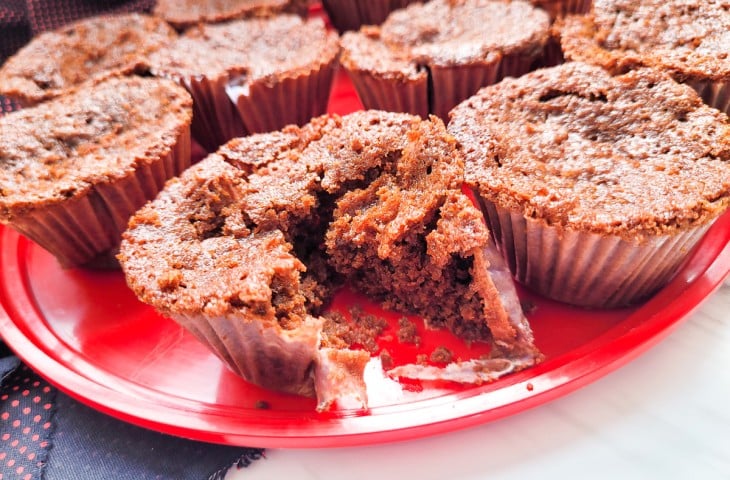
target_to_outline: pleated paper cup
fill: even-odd
[[[168,179],[178,175],[190,165],[190,130],[187,126],[180,131],[174,147],[166,154],[139,162],[127,177],[93,185],[85,191],[67,200],[51,205],[38,208],[13,218],[10,226],[54,255],[62,266],[118,267],[115,257],[123,232],[126,228],[128,219],[149,200],[157,195]]]
[[[460,66],[432,66],[430,70],[433,87],[432,89],[430,111],[446,122],[448,119],[448,113],[455,106],[478,91],[480,88],[497,82],[501,71],[504,58],[498,55],[490,55],[484,63]],[[506,68],[511,69],[514,65],[510,63]]]
[[[231,139],[251,134],[278,130],[290,124],[303,125],[313,118],[326,112],[330,92],[337,66],[337,52],[333,51],[331,56],[309,70],[292,74],[285,74],[248,83],[245,75],[234,71],[213,77],[201,75],[193,77],[169,76],[187,89],[193,98],[193,113],[192,131],[193,137],[207,152],[212,152]]]
[[[215,354],[233,372],[251,383],[273,390],[311,397],[315,395],[315,365],[322,327],[321,319],[310,317],[300,326],[292,330],[284,330],[277,326],[266,326],[254,319],[245,319],[234,315],[216,316],[172,314],[171,318],[195,336],[198,340]]]
[[[371,72],[359,70],[349,70],[348,74],[363,105],[367,109],[381,110],[395,112],[411,113],[426,118],[429,113],[428,75],[423,70],[415,78],[403,79],[397,79],[376,75]]]
[[[502,208],[488,201],[481,200],[484,213],[493,236],[516,280],[538,293],[555,300],[583,307],[598,308],[612,308],[628,306],[647,299],[670,281],[694,247],[711,226],[706,224],[684,230],[675,234],[651,236],[640,240],[628,240],[616,235],[604,235],[573,230],[560,226],[549,225],[541,219],[527,218],[521,213]]]
[[[332,24],[340,33],[349,30],[356,30],[363,25],[374,25],[381,24],[393,10],[406,7],[409,3],[413,3],[418,0],[323,0],[322,5]]]
[[[314,117],[324,114],[327,110],[329,97],[337,66],[336,54],[309,71],[299,74],[283,76],[274,80],[264,79],[256,81],[245,87],[236,87],[229,83],[225,89],[226,93],[247,133],[260,133],[278,130],[287,125],[304,125]]]
[[[590,11],[592,4],[592,0],[532,0],[531,3],[536,6],[546,11],[552,20],[570,14],[582,14],[587,13]]]
[[[357,69],[346,65],[350,77],[361,101],[366,109],[373,109],[414,114],[426,118],[431,114],[437,115],[444,121],[448,120],[448,113],[453,107],[474,94],[481,88],[495,83],[507,76],[519,76],[528,72],[535,61],[536,56],[492,54],[482,61],[466,65],[434,65],[423,69],[416,75],[406,79],[394,74]]]
[[[703,80],[687,81],[686,83],[690,86],[700,95],[706,104],[723,112],[730,115],[730,82]]]

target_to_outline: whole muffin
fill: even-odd
[[[113,260],[129,217],[147,201],[155,197],[167,179],[178,174],[190,165],[190,127],[193,101],[185,90],[169,80],[131,76],[110,78],[45,103],[0,117],[0,220],[52,253],[63,266],[98,265],[106,266]]]
[[[690,85],[700,94],[707,104],[727,113],[730,109],[730,92],[727,85],[730,80],[730,43],[726,34],[730,26],[730,3],[726,0],[645,0],[638,2],[627,0],[596,0],[589,15],[567,18],[560,29],[561,45],[566,59],[582,61],[599,65],[613,72],[624,72],[630,69],[648,66],[665,71],[677,81]]]
[[[449,129],[462,144],[467,160],[465,178],[480,198],[490,228],[516,279],[542,294],[569,303],[591,307],[617,307],[636,303],[650,296],[670,280],[699,239],[730,203],[730,127],[726,115],[703,104],[696,92],[656,70],[642,69],[615,77],[599,67],[572,62],[487,87],[452,111]]]
[[[382,23],[392,11],[405,7],[409,4],[419,0],[323,0],[322,5],[332,24],[338,31],[343,32],[349,30],[357,30],[363,25],[377,25]]]
[[[432,113],[444,119],[451,108],[477,91],[481,87],[494,83],[508,76],[518,76],[527,72],[542,55],[548,36],[550,23],[547,13],[522,1],[492,0],[433,0],[425,4],[418,3],[392,13],[381,26],[367,26],[356,32],[346,32],[342,38],[343,52],[340,61],[348,72],[365,107],[393,111],[409,112],[424,117]]]
[[[320,19],[304,20],[294,15],[280,15],[272,18],[255,18],[214,25],[206,24],[188,30],[174,43],[152,55],[150,61],[152,74],[173,79],[188,89],[194,98],[193,136],[207,151],[212,151],[230,139],[252,133],[277,130],[289,124],[303,125],[314,116],[323,114],[326,110],[339,50],[338,35],[327,31]]]
[[[308,0],[158,0],[153,10],[154,15],[159,16],[176,28],[182,30],[200,23],[216,23],[245,18],[258,17],[266,17],[282,13],[293,13],[305,16],[308,10]]]
[[[169,183],[160,195],[132,218],[118,255],[128,282],[139,298],[192,332],[238,374],[252,382],[271,389],[318,397],[319,409],[327,408],[334,400],[354,399],[363,406],[367,401],[363,373],[371,353],[356,348],[334,321],[324,313],[334,289],[346,282],[394,308],[423,315],[430,326],[448,328],[468,340],[493,343],[493,358],[451,368],[467,379],[485,381],[534,364],[540,359],[507,269],[492,246],[481,215],[462,192],[463,161],[455,143],[440,121],[423,121],[407,114],[367,111],[340,117],[320,117],[303,127],[235,139]],[[435,373],[411,364],[398,370],[398,375],[418,377]]]
[[[43,33],[37,36],[28,44],[7,60],[0,70],[0,94],[14,99],[23,105],[28,106],[57,96],[85,82],[121,72],[128,72],[145,63],[146,56],[173,40],[177,34],[164,20],[135,13],[89,18],[73,23],[56,30]]]

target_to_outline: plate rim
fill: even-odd
[[[33,243],[9,228],[0,225],[0,262],[3,267],[0,277],[0,336],[23,361],[61,391],[81,402],[120,420],[163,433],[205,442],[241,446],[272,448],[322,448],[378,444],[424,437],[490,422],[554,400],[588,384],[627,363],[663,339],[716,290],[730,274],[730,212],[726,212],[713,225],[675,278],[663,289],[621,322],[640,322],[626,333],[618,335],[611,330],[587,343],[534,367],[510,376],[510,381],[495,390],[488,385],[405,404],[373,408],[370,415],[318,413],[318,424],[302,416],[296,426],[290,422],[302,413],[266,411],[266,429],[246,423],[255,414],[261,418],[262,410],[235,409],[249,414],[231,418],[226,409],[198,402],[160,401],[164,395],[154,395],[150,398],[130,398],[134,390],[125,392],[102,384],[103,379],[115,376],[108,372],[95,379],[72,368],[44,350],[49,345],[39,345],[22,331],[18,323],[28,324],[27,318],[13,319],[6,303],[6,278],[22,274],[22,258]],[[386,426],[391,415],[408,422],[391,428]],[[25,311],[37,316],[36,320],[46,325],[39,312]],[[652,312],[648,318],[638,319],[645,310]],[[667,306],[657,310],[655,305],[668,300]],[[22,276],[25,290],[29,289],[26,276]],[[32,302],[28,299],[23,308],[32,308]],[[499,403],[504,395],[513,400]],[[592,349],[593,343],[600,343],[599,348]],[[701,263],[699,272],[692,269]],[[13,312],[19,306],[11,305]]]

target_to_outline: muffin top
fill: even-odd
[[[83,195],[97,184],[110,182],[129,175],[137,165],[156,160],[169,153],[183,130],[190,127],[192,100],[185,90],[169,80],[131,76],[109,78],[88,87],[41,104],[0,117],[0,220],[7,222],[29,210],[50,205]]]
[[[724,81],[730,78],[730,58],[727,53],[730,42],[730,0],[644,0],[640,2],[629,0],[594,0],[592,12],[585,16],[568,17],[561,28],[561,44],[567,59],[579,60],[600,65],[612,71],[619,73],[638,66],[651,66],[666,70],[678,81],[709,79],[715,81]]]
[[[153,73],[173,77],[197,77],[204,76],[211,80],[217,78],[236,77],[235,85],[242,87],[255,81],[282,76],[293,76],[310,71],[333,60],[339,52],[339,44],[337,34],[326,30],[323,22],[319,19],[303,20],[299,16],[286,14],[270,18],[257,18],[235,21],[223,24],[204,24],[186,31],[177,41],[152,55],[150,61]]]
[[[173,29],[163,20],[141,14],[114,15],[89,18],[37,36],[28,44],[7,60],[0,70],[0,94],[19,99],[28,104],[33,104],[56,96],[88,80],[119,72],[128,72],[144,62],[146,56],[172,40],[176,35]]]
[[[423,4],[417,3],[391,13],[382,26],[363,26],[359,32],[349,32],[343,35],[343,64],[349,69],[371,70],[396,75],[411,75],[423,66],[446,66],[495,63],[504,55],[513,54],[531,56],[541,52],[547,38],[549,19],[547,14],[524,1],[480,0],[434,0]]]
[[[648,234],[668,234],[686,227],[703,224],[717,217],[730,204],[730,126],[726,115],[705,105],[691,88],[677,83],[665,74],[654,70],[642,69],[615,77],[599,67],[574,62],[538,71],[485,88],[452,110],[449,129],[463,145],[467,161],[464,177],[489,201],[530,217],[577,230],[635,238]]]
[[[172,0],[157,0],[153,13],[162,18],[177,28],[183,29],[199,23],[217,23],[235,19],[266,16],[274,15],[283,12],[302,13],[306,12],[306,3],[301,0]]]
[[[299,274],[306,269],[296,256],[293,245],[314,220],[324,191],[336,194],[356,182],[366,182],[368,174],[388,160],[383,151],[404,145],[407,129],[418,119],[409,115],[380,112],[360,112],[344,117],[319,117],[303,127],[287,127],[283,131],[259,134],[232,140],[218,151],[187,170],[177,179],[171,180],[155,201],[143,208],[131,219],[121,247],[120,260],[130,285],[140,299],[167,314],[188,314],[223,315],[240,312],[268,324],[278,323],[285,328],[293,328],[306,318],[305,299],[300,291]],[[289,297],[287,311],[275,311],[273,298],[276,282],[280,288],[280,295]]]

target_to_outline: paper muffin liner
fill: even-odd
[[[349,70],[348,74],[365,109],[370,109],[409,113],[421,116],[423,118],[427,118],[429,113],[428,90],[428,75],[419,75],[416,79],[403,81],[374,75],[368,72],[356,70]]]
[[[690,81],[686,83],[694,89],[702,98],[706,104],[723,112],[730,115],[730,82],[716,81],[706,80],[708,81]]]
[[[541,68],[545,68],[559,65],[565,62],[564,56],[562,50],[559,40],[551,37],[546,43],[542,56],[537,60],[533,66],[534,69]]]
[[[361,101],[366,109],[373,109],[414,114],[426,118],[432,113],[447,122],[449,111],[459,103],[477,92],[481,87],[495,83],[499,79],[500,65],[499,57],[495,57],[495,61],[476,65],[450,66],[433,66],[428,69],[428,74],[420,75],[414,79],[404,81],[394,76],[388,76],[361,70],[347,70]],[[511,63],[507,68],[512,69]]]
[[[536,6],[546,11],[552,20],[570,14],[580,14],[587,13],[590,11],[592,4],[592,0],[540,0],[531,2]]]
[[[313,118],[326,112],[330,93],[337,65],[335,55],[330,60],[307,72],[298,75],[288,76],[275,82],[260,80],[244,87],[237,87],[233,81],[225,89],[229,102],[233,104],[240,119],[247,133],[260,133],[278,130],[289,124],[303,125]]]
[[[654,236],[639,242],[630,241],[617,236],[609,236],[588,232],[582,232],[549,225],[538,219],[527,218],[520,213],[501,208],[490,202],[481,200],[483,210],[494,239],[517,280],[538,293],[553,299],[578,306],[594,308],[613,308],[627,306],[646,299],[670,281],[693,248],[709,228],[710,224],[688,229],[674,235]]]
[[[109,183],[94,185],[85,193],[48,207],[39,208],[14,219],[10,226],[54,255],[63,267],[83,266],[119,268],[114,258],[129,217],[147,202],[155,197],[169,178],[178,175],[190,165],[190,129],[185,128],[168,154],[157,159],[138,165],[129,176]]]
[[[498,80],[502,62],[497,55],[492,62],[475,65],[451,66],[433,66],[430,70],[432,84],[431,103],[431,112],[446,122],[448,119],[448,114],[451,109],[462,101],[476,93],[482,87],[493,84]]]
[[[340,32],[359,29],[363,25],[375,25],[383,23],[391,11],[407,6],[417,0],[323,0],[322,5],[328,16],[333,26]]]
[[[268,389],[300,395],[315,396],[314,383],[315,364],[322,326],[321,320],[311,317],[296,329],[286,330],[273,326],[266,327],[254,320],[246,320],[236,316],[226,316],[210,317],[201,315],[172,315],[171,318],[194,335],[197,339],[218,356],[225,365],[236,374],[252,383]]]
[[[172,315],[172,319],[195,336],[200,342],[210,350],[235,374],[256,385],[272,390],[317,398],[319,410],[326,410],[336,401],[348,407],[361,408],[367,406],[367,392],[364,376],[364,368],[371,358],[369,352],[343,349],[320,348],[323,319],[309,316],[297,329],[284,330],[276,326],[265,326],[254,320],[246,320],[238,316]]]
[[[246,134],[246,130],[242,123],[234,105],[230,101],[226,93],[226,88],[230,81],[229,76],[224,75],[216,78],[209,78],[202,76],[197,77],[175,78],[178,83],[187,89],[193,99],[193,119],[191,128],[193,138],[208,152],[214,151],[229,140]]]
[[[503,56],[499,65],[499,73],[496,81],[500,81],[506,77],[518,77],[528,73],[531,69],[536,59],[542,55],[542,50],[531,55],[521,54],[520,53],[505,55]]]
[[[289,124],[301,125],[326,112],[330,92],[336,69],[336,60],[334,56],[330,61],[307,72],[273,81],[261,80],[250,85],[246,83],[246,77],[233,72],[212,79],[205,76],[187,77],[172,76],[174,80],[187,89],[193,99],[193,111],[192,136],[207,152],[213,152],[221,145],[234,138],[256,133],[278,130]]]

